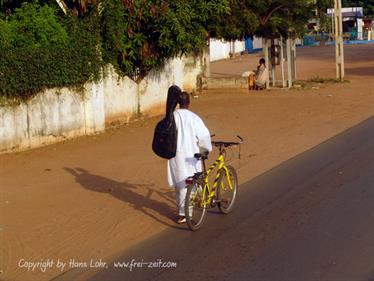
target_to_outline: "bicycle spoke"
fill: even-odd
[[[187,190],[185,211],[187,223],[191,230],[197,230],[202,225],[204,218],[206,210],[202,204],[203,200],[203,188],[200,184],[196,183],[192,185],[188,186]]]
[[[225,214],[229,213],[232,209],[234,204],[237,192],[237,178],[236,173],[233,167],[229,166],[227,168],[228,174],[224,171],[221,172],[219,187],[217,192],[218,202],[219,200],[218,206],[220,211]]]

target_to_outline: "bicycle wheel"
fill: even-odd
[[[227,213],[231,212],[232,209],[234,205],[237,193],[238,188],[238,184],[237,175],[235,169],[231,166],[227,166],[228,171],[230,178],[231,186],[232,184],[232,189],[230,188],[226,172],[222,169],[220,177],[218,181],[217,192],[217,197],[218,201],[217,204],[219,209],[221,213],[227,214]]]
[[[206,210],[205,206],[203,206],[203,194],[204,190],[202,185],[195,181],[193,183],[187,186],[187,192],[185,200],[185,211],[186,221],[188,226],[191,230],[195,231],[199,229],[203,223],[205,218]]]

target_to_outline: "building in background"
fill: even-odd
[[[345,34],[344,36],[346,40],[363,40],[365,32],[363,19],[364,17],[363,11],[363,7],[347,7],[342,9],[343,31]],[[327,15],[331,17],[333,17],[334,13],[334,9],[328,9],[327,11]]]

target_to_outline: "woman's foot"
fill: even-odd
[[[180,214],[177,218],[177,223],[180,224],[186,223],[186,220],[185,216],[181,216]]]

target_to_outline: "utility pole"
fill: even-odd
[[[281,70],[282,82],[282,86],[283,88],[287,86],[287,82],[285,80],[285,70],[284,61],[285,63],[284,54],[284,39],[281,35],[280,40],[280,56]]]
[[[338,80],[342,81],[344,78],[344,57],[343,40],[342,19],[341,0],[334,0],[334,9],[335,37],[335,42],[336,64],[336,76]]]
[[[293,81],[292,70],[292,59],[291,44],[291,40],[289,36],[286,40],[287,62],[287,69],[288,73],[287,78],[288,76],[288,88],[291,88],[292,86]]]
[[[268,74],[266,78],[266,89],[269,89],[270,84],[269,81],[269,73],[270,75],[269,68],[270,65],[269,60],[269,43],[268,45],[269,40],[267,38],[263,38],[262,41],[262,46],[265,59],[265,65],[268,71]]]

